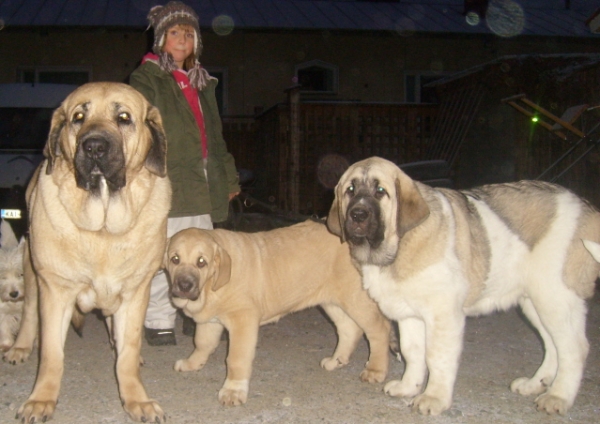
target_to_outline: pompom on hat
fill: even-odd
[[[200,32],[198,16],[192,8],[179,1],[171,1],[163,6],[159,5],[152,7],[149,12],[147,17],[150,25],[154,31],[154,36],[153,51],[159,58],[159,66],[164,70],[168,72],[172,72],[177,69],[172,56],[162,50],[166,35],[167,30],[176,25],[188,25],[194,29],[194,47],[195,65],[192,69],[188,70],[188,76],[193,86],[200,89],[204,88],[206,84],[206,79],[210,77],[206,71],[200,65],[198,60],[202,52],[203,47]]]

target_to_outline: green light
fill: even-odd
[[[537,123],[539,120],[538,116],[533,116],[531,119],[531,120],[533,123]]]

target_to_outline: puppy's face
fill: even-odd
[[[69,169],[73,169],[78,187],[96,194],[100,191],[101,185],[106,184],[110,192],[117,191],[126,185],[127,171],[138,172],[144,165],[152,172],[162,176],[166,175],[166,143],[159,112],[145,100],[142,94],[125,84],[109,83],[91,83],[82,86],[73,92],[54,113],[49,137],[44,153],[48,159],[47,174],[51,174],[55,166],[64,161]]]
[[[354,257],[360,262],[381,265],[387,265],[393,261],[396,255],[399,241],[406,232],[418,225],[429,215],[429,209],[412,180],[393,163],[384,159],[373,157],[354,164],[343,174],[335,190],[335,198],[330,211],[327,222],[330,231],[349,243]]]
[[[195,301],[200,297],[205,287],[216,291],[229,281],[231,270],[231,263],[229,255],[220,247],[210,234],[210,231],[191,228],[177,233],[169,240],[165,255],[164,266],[170,278],[171,284],[171,293],[174,298],[180,298]]]
[[[16,247],[0,248],[0,301],[5,302],[19,302],[24,300],[23,260],[24,243],[23,241]]]

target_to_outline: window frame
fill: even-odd
[[[431,71],[406,71],[403,78],[404,100],[405,103],[418,104],[424,103],[422,100],[422,92],[423,86],[434,81],[421,82],[423,77],[431,77],[436,76],[435,80],[445,77],[448,73],[443,73]],[[414,91],[414,100],[409,99],[409,91],[408,82],[408,78],[415,78]]]
[[[318,67],[322,68],[327,71],[331,72],[332,76],[331,86],[331,90],[305,90],[301,88],[300,91],[307,94],[338,94],[339,90],[339,66],[317,59],[305,62],[295,65],[295,71],[294,69],[295,78],[299,85],[299,79],[298,72],[304,69],[314,67]]]
[[[81,85],[80,82],[50,81],[40,81],[40,75],[46,73],[53,73],[57,74],[64,73],[76,73],[87,74],[87,82],[91,82],[93,79],[92,70],[92,66],[18,66],[17,71],[16,82],[23,83],[31,83],[35,84],[44,83],[53,83],[70,84]],[[34,72],[34,81],[25,81],[25,73]]]

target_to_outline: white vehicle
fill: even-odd
[[[48,135],[52,113],[60,104],[77,86],[64,84],[39,84],[17,83],[15,84],[0,84],[0,218],[24,222],[25,212],[24,190],[33,172],[43,158],[42,151]],[[19,222],[14,222],[13,227],[18,226]]]

